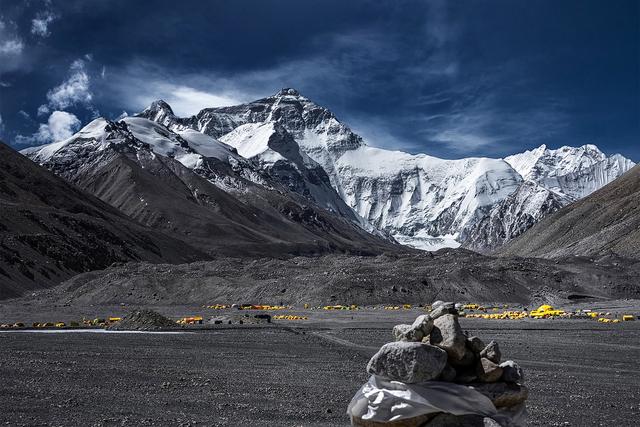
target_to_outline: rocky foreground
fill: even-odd
[[[430,313],[417,317],[412,324],[398,324],[393,329],[394,341],[386,344],[371,358],[367,366],[367,372],[372,375],[368,383],[363,386],[353,399],[348,409],[354,426],[369,427],[497,426],[523,426],[526,412],[525,403],[528,397],[528,390],[524,385],[524,373],[516,362],[509,360],[502,362],[502,355],[498,343],[493,341],[486,345],[478,336],[468,336],[461,328],[454,303],[437,302]]]

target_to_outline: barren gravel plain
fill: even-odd
[[[269,325],[217,325],[205,330],[189,330],[179,333],[30,332],[0,332],[0,425],[23,426],[135,426],[139,425],[276,426],[345,426],[349,424],[345,409],[353,394],[367,378],[365,367],[368,360],[382,344],[391,340],[391,326],[409,321],[423,312],[419,309],[388,311],[366,309],[357,311],[305,311],[306,321],[276,321]],[[491,320],[462,318],[463,328],[487,341],[494,339],[500,343],[504,359],[514,359],[523,366],[530,391],[528,405],[530,426],[637,426],[640,422],[640,322],[601,324],[591,320]],[[80,315],[117,315],[130,309],[121,307],[20,307],[0,306],[2,321],[34,321],[57,315],[56,320],[69,320]],[[179,316],[201,313],[210,316],[224,313],[196,307],[153,307],[164,315]],[[638,302],[621,302],[611,310],[628,311],[638,309]]]

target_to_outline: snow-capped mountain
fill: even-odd
[[[239,254],[321,253],[335,251],[346,251],[360,253],[379,253],[399,246],[388,240],[375,236],[361,228],[355,220],[356,216],[337,195],[320,169],[317,175],[304,175],[308,170],[297,171],[299,180],[317,178],[315,189],[325,189],[354,219],[322,209],[281,184],[280,169],[269,175],[251,159],[240,156],[234,148],[199,132],[186,128],[175,132],[160,124],[141,117],[128,117],[118,122],[98,118],[67,140],[21,151],[28,157],[142,223],[176,237],[207,251]],[[277,151],[279,142],[269,139],[268,145]],[[304,167],[304,159],[300,154],[300,165]]]
[[[119,122],[94,121],[69,140],[23,151],[32,158],[65,176],[67,159],[102,150],[118,139],[147,147],[151,153],[172,158],[226,192],[241,194],[254,184],[269,190],[285,189],[371,232],[393,235],[400,243],[427,250],[464,245],[479,251],[487,251],[517,236],[543,217],[609,183],[632,167],[633,162],[618,155],[608,157],[592,145],[551,150],[544,146],[502,159],[480,158],[445,160],[423,154],[413,154],[370,147],[327,109],[316,104],[293,89],[284,89],[272,96],[238,106],[204,109],[192,117],[178,118],[165,101],[156,101],[135,117],[128,117]]]
[[[594,145],[588,144],[580,147],[569,147],[565,146],[555,150],[549,149],[544,145],[530,151],[506,157],[505,160],[522,175],[524,179],[531,180],[559,194],[565,195],[575,200],[583,198],[617,178],[634,166],[634,162],[618,154],[608,157]]]
[[[293,89],[286,88],[272,96],[239,106],[204,109],[192,117],[177,118],[166,103],[158,100],[140,114],[178,131],[193,129],[219,139],[237,148],[240,155],[249,158],[258,158],[261,164],[268,165],[276,158],[283,162],[282,157],[295,164],[298,153],[305,155],[324,169],[334,189],[353,210],[368,223],[391,234],[401,243],[424,249],[435,249],[446,246],[455,247],[468,240],[474,249],[485,250],[514,237],[545,215],[596,190],[622,174],[633,166],[633,162],[618,155],[608,157],[591,144],[576,148],[566,147],[551,151],[545,147],[500,159],[477,158],[446,160],[422,154],[416,155],[370,147],[327,109],[316,104]],[[276,127],[291,136],[276,151],[267,147],[265,134],[274,135]],[[482,241],[487,241],[487,247],[483,249]]]
[[[181,119],[177,118],[168,104],[161,100],[155,102],[137,116],[139,120],[145,118],[164,125],[182,136],[196,133],[215,140],[220,137],[220,142],[236,149],[238,154],[244,158],[252,160],[253,164],[291,190],[309,199],[319,206],[333,212],[358,224],[369,231],[381,234],[378,230],[371,226],[354,212],[335,191],[325,170],[304,152],[290,133],[278,121],[251,122],[243,123],[241,119],[233,119],[231,114],[222,116],[200,112],[201,118]],[[257,183],[266,184],[258,177]],[[205,140],[201,146],[207,145]]]
[[[466,230],[464,235],[460,236],[464,247],[482,252],[488,252],[519,236],[548,214],[552,213],[571,203],[573,199],[550,190],[530,180],[526,180],[519,186],[515,192],[493,206],[485,217]]]

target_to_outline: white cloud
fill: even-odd
[[[12,21],[5,21],[0,15],[0,76],[5,72],[9,72],[19,69],[24,66],[26,54],[27,53],[22,39],[19,35],[16,23]],[[2,87],[6,87],[3,83]]]
[[[24,46],[23,42],[19,39],[15,39],[7,40],[0,42],[0,57],[5,56],[13,56],[21,54],[23,50]]]
[[[49,26],[56,18],[54,14],[48,11],[40,13],[32,21],[31,33],[37,36],[42,37],[47,37],[50,35]]]
[[[42,116],[48,114],[50,111],[49,107],[45,104],[43,104],[38,107],[37,114],[38,116]]]
[[[450,148],[459,152],[470,152],[489,146],[495,142],[493,139],[485,136],[474,133],[464,133],[454,129],[452,130],[445,130],[438,133],[432,137],[432,140],[446,144]]]
[[[77,104],[83,104],[89,106],[93,100],[93,95],[90,89],[90,80],[83,60],[79,59],[72,63],[70,70],[70,77],[58,86],[50,90],[47,94],[48,102],[50,107],[58,109],[64,109]]]
[[[238,100],[223,94],[216,94],[203,91],[187,86],[167,84],[158,84],[157,89],[157,95],[152,97],[147,97],[145,104],[149,104],[154,100],[159,98],[163,99],[172,106],[172,108],[177,115],[186,116],[195,114],[204,108],[235,105],[240,103]]]
[[[3,120],[1,114],[0,117],[0,133],[1,135],[4,131],[4,125]]]
[[[16,144],[21,145],[31,145],[35,143],[44,144],[51,142],[61,141],[70,137],[80,128],[81,122],[75,115],[64,111],[55,111],[49,116],[47,124],[40,124],[38,131],[30,136],[26,136],[20,135],[16,137]]]
[[[23,110],[19,110],[18,113],[18,115],[27,120],[31,120],[31,118],[29,114],[25,111]]]

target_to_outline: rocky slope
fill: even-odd
[[[394,245],[365,231],[350,220],[317,207],[288,189],[236,153],[235,149],[200,133],[187,129],[175,132],[144,118],[127,118],[119,122],[96,119],[68,140],[23,150],[24,154],[77,186],[90,192],[143,224],[171,235],[210,253],[281,256],[287,254],[314,254],[335,251],[362,253],[379,253],[385,250],[394,250]]]
[[[21,295],[26,291],[54,285],[78,273],[104,268],[115,262],[140,261],[165,262],[186,262],[207,258],[205,254],[182,242],[142,226],[107,204],[67,183],[0,142],[0,299]]]
[[[573,300],[586,296],[598,298],[640,298],[640,287],[636,279],[640,273],[640,263],[626,265],[609,263],[596,264],[583,259],[574,259],[564,262],[552,260],[490,257],[462,249],[445,249],[435,252],[415,251],[411,253],[361,257],[332,254],[318,257],[296,257],[287,259],[261,258],[250,261],[241,257],[217,257],[211,261],[179,265],[156,265],[143,263],[114,266],[104,271],[84,273],[73,278],[53,290],[41,292],[29,300],[36,304],[52,304],[68,301],[78,306],[91,304],[118,305],[124,302],[127,306],[189,304],[200,306],[205,303],[302,304],[324,305],[331,304],[422,304],[440,299],[460,301],[536,303]]]
[[[481,252],[489,252],[516,238],[526,231],[547,215],[555,212],[574,201],[572,198],[554,192],[532,181],[524,181],[515,192],[493,206],[487,215],[468,229],[462,237],[464,247]]]
[[[166,103],[158,101],[139,114],[179,132],[189,128],[237,146],[241,155],[250,158],[261,155],[268,158],[261,163],[269,165],[273,158],[272,150],[265,150],[264,131],[277,127],[281,133],[290,135],[277,154],[296,165],[290,153],[297,157],[300,151],[322,167],[338,195],[368,224],[392,234],[399,242],[423,249],[436,249],[444,246],[455,247],[464,242],[473,249],[486,251],[512,238],[545,215],[607,184],[633,166],[633,162],[620,156],[607,157],[594,146],[549,150],[544,146],[535,150],[501,159],[474,158],[455,160],[445,160],[421,154],[416,155],[370,147],[331,112],[301,95],[293,89],[284,89],[272,96],[237,106],[205,109],[190,118],[177,118]],[[526,180],[537,184],[548,197],[548,203],[541,203],[538,197],[524,197],[531,190]],[[504,204],[509,196],[518,200],[520,210],[511,209]],[[496,224],[506,217],[510,218],[506,223]],[[536,209],[543,209],[534,215],[530,213]],[[517,232],[503,232],[509,229]]]
[[[506,256],[532,256],[548,258],[575,256],[626,258],[640,259],[640,166],[636,166],[621,177],[590,195],[572,204],[545,218],[517,239],[511,242],[499,251]]]

